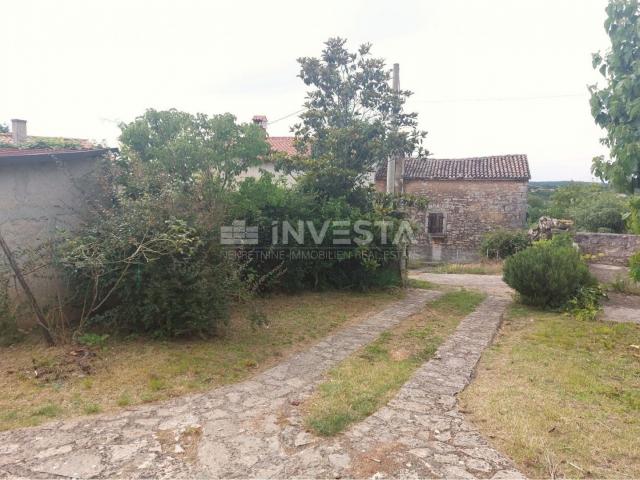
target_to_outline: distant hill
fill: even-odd
[[[529,188],[540,189],[554,189],[571,184],[578,185],[586,185],[595,184],[599,185],[602,183],[598,182],[572,181],[529,181]]]

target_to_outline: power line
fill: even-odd
[[[286,115],[282,117],[272,121],[268,121],[267,124],[267,125],[271,125],[280,121],[284,120],[300,113],[304,111],[306,109],[302,108],[304,109],[300,109],[292,113]]]
[[[513,97],[490,97],[470,98],[448,99],[410,99],[409,102],[424,103],[453,103],[476,102],[496,102],[519,101],[526,101],[552,99],[573,98],[584,98],[585,94],[558,94],[554,95],[527,96]],[[287,119],[304,111],[305,109],[303,108],[272,121],[268,121],[266,125],[272,125],[283,120]]]
[[[421,99],[411,100],[409,101],[420,103],[452,103],[475,102],[491,102],[514,101],[524,101],[537,100],[550,99],[573,98],[584,98],[586,94],[559,94],[555,95],[526,96],[516,97],[495,97],[473,98],[447,99]]]

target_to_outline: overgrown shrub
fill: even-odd
[[[268,174],[258,179],[250,178],[241,183],[237,192],[230,200],[230,218],[245,219],[248,225],[259,226],[259,245],[245,247],[240,253],[251,259],[246,271],[265,277],[276,270],[273,280],[265,288],[293,291],[308,289],[340,288],[364,290],[370,288],[400,285],[398,261],[398,247],[391,242],[383,244],[381,228],[375,222],[386,222],[388,240],[392,239],[403,216],[395,206],[383,205],[384,201],[376,194],[369,190],[359,192],[361,199],[356,206],[342,198],[323,198],[302,189],[289,187]],[[337,247],[332,243],[332,224],[334,220],[346,222],[352,226],[359,221],[371,222],[371,242],[359,245],[354,243]],[[289,239],[288,245],[282,245],[282,231],[278,230],[276,235],[280,241],[273,244],[273,225],[280,229],[283,221],[290,221],[297,230],[303,221],[304,238],[301,243]],[[310,228],[319,233],[326,229],[324,238],[318,244],[310,233]]]
[[[166,193],[158,197],[152,196],[134,200],[121,199],[118,205],[93,219],[84,229],[70,237],[60,247],[58,260],[75,288],[77,304],[83,310],[84,324],[78,329],[81,334],[87,321],[100,329],[117,329],[160,337],[195,334],[202,335],[214,333],[217,327],[226,320],[228,307],[233,292],[241,287],[236,280],[235,265],[231,265],[223,255],[218,239],[194,221],[180,220],[174,217],[178,212],[171,202],[172,194]]]
[[[593,286],[597,283],[589,272],[587,264],[583,261],[578,251],[572,246],[570,237],[563,235],[557,235],[552,240],[536,242],[530,247],[513,255],[505,261],[504,270],[504,281],[519,293],[523,303],[546,308],[557,308],[565,306],[569,300],[577,295],[581,288],[588,286]]]
[[[632,255],[629,261],[630,273],[630,278],[636,282],[640,282],[640,251]]]
[[[568,312],[578,319],[583,320],[594,320],[601,310],[600,300],[607,297],[607,294],[600,285],[587,285],[580,288],[576,294],[568,301],[567,306]]]
[[[228,198],[236,176],[249,166],[257,164],[259,156],[269,153],[264,131],[255,125],[237,124],[233,115],[192,115],[183,112],[150,110],[130,124],[122,126],[122,155],[105,162],[101,194],[96,195],[83,226],[59,245],[57,260],[76,292],[76,305],[82,313],[76,336],[90,324],[107,331],[116,329],[160,337],[211,334],[226,321],[230,303],[244,296],[251,288],[250,282],[239,282],[242,266],[224,251],[219,238],[220,226],[224,224]]]
[[[528,236],[527,232],[519,230],[507,230],[501,229],[486,234],[483,238],[480,249],[480,253],[487,258],[494,259],[504,259],[530,246],[531,242]]]

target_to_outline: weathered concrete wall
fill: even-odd
[[[429,203],[429,207],[427,212],[413,218],[419,225],[418,245],[412,247],[412,258],[430,261],[446,261],[467,262],[479,258],[478,250],[484,234],[497,228],[512,229],[523,229],[526,223],[528,182],[524,181],[444,180],[410,180],[405,182],[405,193],[427,196]],[[428,213],[444,213],[444,235],[440,237],[432,236],[427,233],[427,223]],[[384,191],[384,181],[378,180],[375,185],[378,190]]]
[[[628,266],[629,257],[640,250],[640,235],[613,234],[607,233],[595,233],[579,232],[574,235],[574,240],[579,246],[582,253],[594,256],[593,260],[595,263],[624,266]]]
[[[72,229],[78,224],[80,213],[85,209],[87,196],[94,192],[96,160],[84,158],[61,162],[50,160],[36,162],[28,160],[21,162],[0,162],[0,228],[7,242],[18,258],[20,264],[24,266],[34,251],[54,237],[57,228]],[[39,302],[45,307],[54,301],[59,286],[50,269],[41,268],[33,272],[27,272],[27,280]],[[24,304],[24,296],[13,280],[10,284],[10,293],[16,305]],[[23,307],[20,318],[22,325],[32,320],[31,312]],[[0,252],[0,267],[5,271],[4,257]]]

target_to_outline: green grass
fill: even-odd
[[[531,478],[550,477],[640,478],[640,325],[581,321],[567,315],[545,312],[518,305],[513,307],[494,346],[487,350],[480,363],[476,380],[461,394],[461,404],[476,425]]]
[[[420,313],[412,316],[393,329],[383,333],[373,342],[346,359],[329,372],[327,380],[319,386],[317,391],[305,405],[306,411],[305,420],[308,427],[317,434],[325,436],[335,435],[351,424],[366,418],[388,402],[419,366],[432,357],[439,346],[455,329],[462,318],[472,312],[484,298],[482,294],[463,290],[448,293],[429,305]]]
[[[432,289],[436,286],[434,284],[425,280],[415,279],[411,278],[413,279],[409,279],[408,283],[408,287],[410,288],[423,289]]]
[[[449,274],[466,274],[489,275],[498,275],[502,274],[502,262],[490,261],[482,261],[484,262],[472,263],[466,263],[462,264],[452,263],[442,264],[426,268],[425,271],[430,273]]]
[[[68,354],[69,346],[47,348],[34,338],[8,348],[0,348],[0,430],[38,424],[51,419],[109,411],[128,406],[161,400],[243,380],[281,361],[287,355],[300,350],[339,327],[383,308],[403,295],[399,290],[363,293],[339,292],[306,293],[297,295],[278,295],[254,300],[258,309],[265,312],[270,322],[268,328],[255,328],[248,317],[255,309],[249,306],[239,307],[233,314],[228,328],[218,338],[167,341],[108,338],[98,347],[100,351],[92,363],[90,376],[77,371],[73,358]],[[34,360],[42,372],[38,377],[34,377]]]

